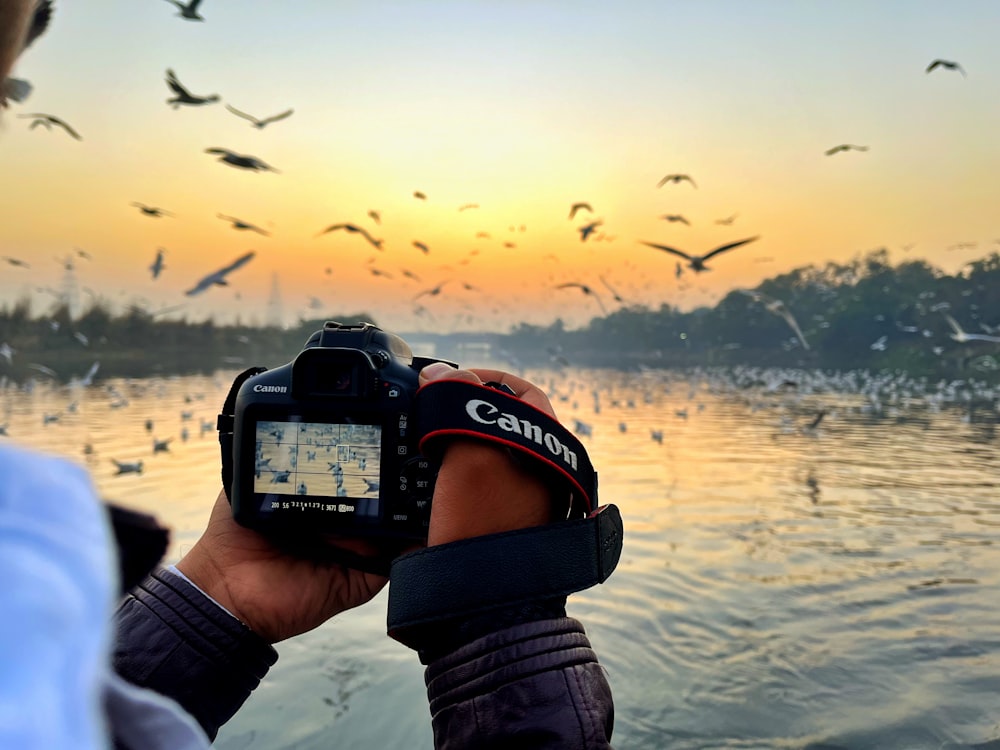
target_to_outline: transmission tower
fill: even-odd
[[[280,328],[284,328],[284,318],[278,274],[274,273],[272,277],[271,291],[267,308],[267,316],[266,325],[270,327]]]

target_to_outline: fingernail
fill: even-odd
[[[420,375],[424,380],[435,380],[444,378],[456,372],[455,368],[444,362],[437,362],[428,365],[421,370]]]

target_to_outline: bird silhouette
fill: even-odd
[[[219,155],[218,161],[225,163],[237,168],[253,171],[270,171],[278,173],[279,171],[256,157],[238,154],[227,149],[216,147],[205,149],[205,153]]]
[[[1000,343],[1000,336],[996,336],[984,334],[966,333],[960,326],[955,319],[945,312],[941,312],[953,330],[953,332],[949,334],[950,338],[959,343],[967,343],[971,341],[980,341],[994,343]]]
[[[661,187],[668,183],[678,184],[684,181],[690,182],[693,187],[698,188],[695,182],[688,174],[668,174],[659,181],[657,187]]]
[[[603,224],[602,220],[597,220],[586,225],[579,227],[578,230],[581,235],[581,242],[586,241],[589,236],[596,231],[597,228]]]
[[[789,326],[793,331],[805,350],[810,349],[809,345],[804,336],[796,320],[782,300],[769,297],[755,290],[749,290],[741,289],[736,291],[738,291],[749,296],[756,302],[763,304],[768,311],[784,319]]]
[[[378,250],[382,250],[382,240],[377,240],[370,235],[366,230],[353,224],[347,223],[340,223],[331,225],[316,235],[318,237],[331,232],[339,230],[344,230],[348,232],[359,234]]]
[[[132,202],[130,205],[139,209],[142,214],[154,218],[159,218],[163,216],[171,217],[175,216],[170,212],[158,207],[148,206],[139,202]]]
[[[367,215],[373,220],[376,225],[381,225],[381,220],[379,212],[374,210],[370,210]]]
[[[659,217],[663,220],[673,223],[682,223],[686,225],[690,226],[690,223],[685,217],[681,215],[666,214]]]
[[[427,195],[420,191],[414,191],[413,196],[414,197],[421,200],[427,200]]]
[[[189,91],[180,83],[172,69],[167,69],[165,81],[170,89],[174,92],[174,96],[165,101],[177,110],[181,105],[198,106],[213,103],[220,100],[219,95],[215,94],[204,96],[194,95]]]
[[[593,297],[597,302],[603,314],[607,314],[606,309],[600,297],[592,288],[585,284],[577,282],[568,282],[555,286],[554,288],[559,289],[574,288],[578,288],[586,295]]]
[[[265,118],[259,119],[247,113],[241,111],[227,104],[226,109],[235,115],[251,122],[252,126],[258,129],[262,129],[269,124],[288,118],[293,114],[294,110],[290,108],[282,113]]]
[[[614,300],[620,304],[624,304],[624,300],[610,284],[605,280],[603,276],[599,276],[599,278],[606,288],[612,293]]]
[[[425,243],[418,241],[413,241],[413,246],[419,249],[426,255],[430,253],[429,247]]]
[[[471,209],[477,209],[480,207],[478,203],[467,203],[459,206],[457,210],[461,212]]]
[[[33,129],[39,126],[42,126],[49,130],[54,126],[60,127],[74,139],[82,141],[82,136],[66,122],[55,116],[43,113],[32,113],[28,114],[17,115],[20,118],[28,118],[33,120],[28,129]]]
[[[589,203],[583,202],[572,203],[568,217],[571,221],[579,210],[585,210],[589,212],[593,213],[593,210]]]
[[[202,21],[206,20],[202,16],[198,14],[197,10],[202,0],[191,0],[186,5],[178,0],[167,0],[180,10],[176,15],[187,20],[196,21]]]
[[[824,153],[827,157],[842,152],[851,151],[851,150],[864,152],[869,150],[869,146],[861,146],[850,144],[841,144],[828,149]]]
[[[705,265],[705,261],[721,253],[757,240],[760,236],[756,236],[751,238],[746,239],[724,245],[717,248],[704,255],[698,256],[689,254],[683,251],[666,246],[647,242],[641,243],[654,248],[683,258],[688,261],[688,267],[697,273],[709,270]]]
[[[29,263],[21,259],[10,256],[2,256],[2,260],[8,263],[9,265],[17,267],[27,268],[31,267]]]
[[[163,248],[158,248],[154,262],[148,267],[152,274],[152,277],[155,281],[165,268],[164,257],[165,252]]]
[[[738,214],[734,214],[730,216],[722,219],[715,220],[715,224],[727,226],[732,225],[738,216]]]
[[[930,73],[939,67],[948,70],[960,72],[965,78],[966,73],[960,64],[954,61],[949,61],[941,59],[936,59],[927,66],[925,73]]]
[[[436,296],[440,294],[445,284],[449,283],[449,280],[445,280],[434,287],[429,289],[424,290],[417,294],[412,300],[415,301],[421,297],[425,295],[432,296]]]
[[[226,276],[248,263],[255,255],[255,251],[251,251],[238,258],[230,264],[214,272],[207,275],[197,282],[195,286],[185,292],[185,295],[192,296],[199,294],[214,286],[226,286],[228,283]]]
[[[230,222],[233,228],[237,230],[247,230],[255,232],[264,236],[270,236],[270,233],[250,223],[231,216],[223,215],[220,213],[216,216],[223,220]]]

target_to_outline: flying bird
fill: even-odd
[[[165,250],[162,248],[158,248],[154,262],[149,267],[150,272],[151,270],[153,280],[157,279],[165,267],[164,258]]]
[[[282,113],[265,118],[259,119],[251,115],[241,111],[227,104],[226,109],[235,115],[251,122],[252,126],[258,129],[262,129],[269,124],[288,118],[293,114],[294,110],[290,108]]]
[[[690,226],[690,222],[683,216],[681,215],[665,214],[660,217],[661,219],[672,223],[676,223],[678,222]]]
[[[480,207],[478,203],[468,203],[459,207],[458,210],[460,212],[471,209],[477,209]]]
[[[202,0],[190,0],[186,5],[178,0],[168,0],[180,10],[176,15],[187,20],[196,21],[204,21],[205,19],[198,14],[197,10]]]
[[[597,228],[603,224],[602,220],[597,220],[586,225],[579,227],[578,230],[581,235],[581,242],[585,242],[591,234],[597,230]]]
[[[205,149],[205,153],[219,155],[218,161],[225,163],[237,168],[253,171],[272,171],[278,173],[278,170],[267,164],[258,158],[248,155],[241,155],[223,148],[213,147],[214,148]]]
[[[184,293],[188,296],[193,296],[201,293],[214,286],[227,286],[228,282],[225,277],[250,261],[255,255],[255,251],[250,251],[237,259],[227,266],[203,277],[195,286]]]
[[[370,210],[367,215],[373,220],[376,225],[381,225],[381,220],[379,212],[374,210]]]
[[[122,462],[111,458],[112,463],[116,466],[117,470],[116,474],[137,473],[141,474],[143,471],[143,461],[131,462]]]
[[[593,210],[589,203],[583,202],[578,202],[571,205],[569,216],[568,217],[571,221],[579,210],[585,210],[589,212],[593,213]]]
[[[223,215],[220,213],[216,216],[223,220],[230,222],[233,228],[237,230],[249,230],[269,237],[271,234],[252,224],[231,216]]]
[[[31,267],[29,263],[21,259],[10,256],[2,256],[2,260],[8,263],[9,265],[17,267],[27,268]]]
[[[624,304],[624,300],[617,292],[603,277],[604,276],[599,276],[599,278],[606,288],[612,293],[614,300],[620,304]]]
[[[869,146],[861,146],[850,144],[841,144],[828,149],[824,153],[827,157],[842,152],[851,151],[851,150],[864,152],[869,150]]]
[[[688,174],[668,174],[659,181],[657,187],[661,187],[668,183],[678,184],[684,181],[690,182],[693,187],[697,188],[697,186],[693,179]]]
[[[204,96],[194,95],[181,84],[172,69],[167,69],[165,80],[168,86],[173,91],[174,96],[165,101],[177,110],[181,105],[199,106],[216,102],[220,100],[219,95],[215,94]]]
[[[432,296],[436,296],[440,294],[442,290],[444,285],[448,283],[448,280],[447,280],[440,283],[436,286],[432,288],[422,291],[416,295],[413,299],[414,301],[422,296],[427,295]]]
[[[750,238],[727,244],[717,248],[704,255],[698,256],[689,254],[685,252],[663,245],[646,242],[641,242],[643,244],[683,258],[688,261],[688,267],[697,273],[709,270],[705,265],[705,261],[715,256],[724,252],[757,240],[759,236]]]
[[[738,289],[737,291],[749,296],[756,302],[763,304],[766,310],[784,319],[795,334],[805,350],[810,349],[809,345],[804,336],[796,320],[782,300],[769,297],[755,290]]]
[[[926,67],[925,73],[930,73],[939,67],[943,68],[947,70],[958,71],[965,77],[966,73],[959,63],[952,61],[948,61],[941,59],[936,59]]]
[[[382,250],[382,239],[377,240],[370,235],[366,230],[353,224],[347,223],[341,223],[337,224],[333,224],[317,234],[316,237],[319,237],[325,234],[342,229],[348,232],[360,234],[372,245],[378,250]]]
[[[33,120],[28,129],[33,129],[39,126],[42,126],[49,130],[54,126],[60,127],[72,137],[77,140],[83,141],[82,136],[67,123],[58,117],[43,113],[31,113],[29,114],[18,115],[19,118],[28,118]]]
[[[421,250],[426,256],[430,251],[428,247],[425,243],[418,241],[413,241],[413,246]]]
[[[426,200],[427,198],[426,194],[420,191],[414,191],[413,196],[414,197],[421,200]]]
[[[130,205],[139,209],[142,214],[155,218],[159,218],[162,216],[173,217],[174,215],[170,212],[158,207],[148,206],[139,202],[132,202]]]
[[[715,220],[715,224],[720,225],[728,226],[732,224],[738,216],[738,214],[734,214],[730,216],[722,219]]]
[[[597,302],[602,311],[606,316],[607,312],[601,299],[597,293],[590,286],[577,282],[569,282],[553,287],[557,289],[575,288],[579,288],[585,295],[592,296]]]
[[[953,329],[953,333],[949,334],[950,338],[959,343],[966,343],[972,341],[981,341],[995,343],[1000,343],[1000,336],[996,336],[983,334],[968,333],[963,330],[954,318],[947,313],[942,312],[943,315]]]
[[[13,55],[15,59],[22,53],[41,35],[48,29],[52,13],[51,0],[39,0],[36,5],[23,42]],[[30,94],[33,87],[28,81],[12,77],[0,80],[0,108],[6,107],[8,98],[17,102],[23,102]]]

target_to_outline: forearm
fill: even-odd
[[[452,750],[459,748],[609,748],[614,715],[610,686],[580,622],[568,617],[521,624],[489,634],[431,663],[425,673],[436,748]]]
[[[235,714],[277,659],[277,654],[271,646],[180,577],[161,570],[147,577],[123,599],[116,613],[117,632],[114,655],[114,669],[124,678],[134,684],[151,689],[176,701],[198,721],[210,738],[214,739],[220,726]]]

